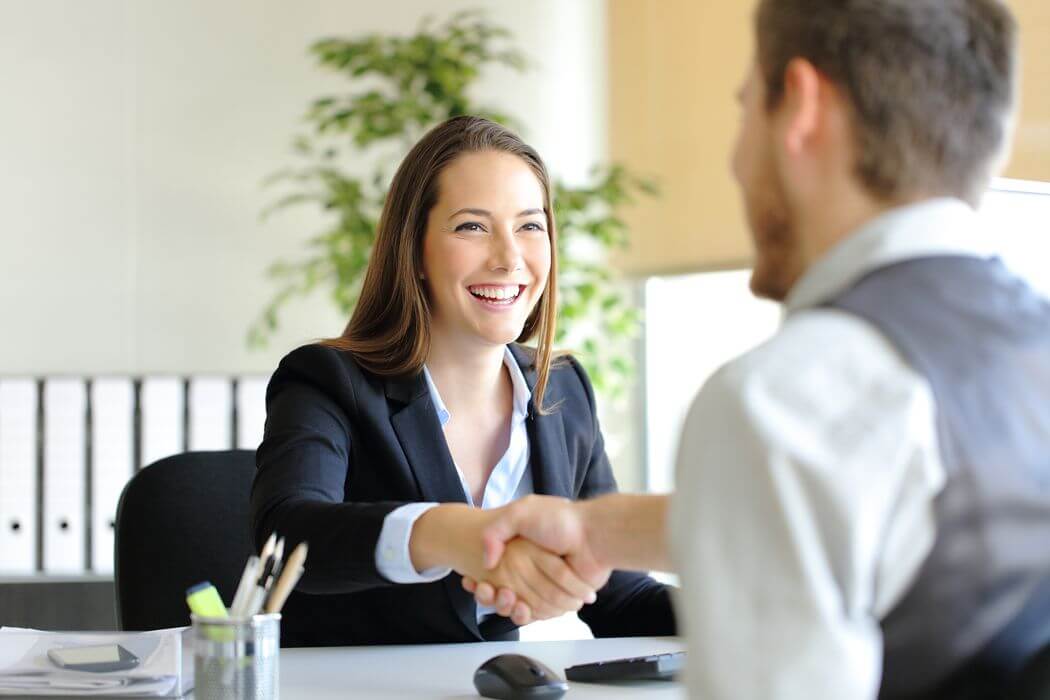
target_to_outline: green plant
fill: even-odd
[[[351,92],[315,99],[304,116],[309,131],[296,137],[293,143],[298,165],[277,172],[267,179],[268,185],[283,185],[289,190],[263,211],[263,218],[292,206],[317,206],[331,215],[331,225],[308,241],[309,253],[301,260],[275,262],[267,272],[279,285],[276,293],[249,330],[249,343],[260,346],[277,327],[279,311],[293,298],[325,287],[342,313],[349,315],[355,304],[371,250],[392,167],[427,129],[453,116],[475,113],[519,130],[514,118],[477,104],[467,92],[486,67],[500,65],[521,72],[530,67],[523,54],[512,45],[509,30],[489,23],[482,14],[472,11],[456,14],[441,26],[426,19],[411,37],[370,35],[354,39],[323,39],[310,48],[321,65],[350,79]],[[634,370],[629,345],[639,326],[639,314],[618,289],[603,260],[609,249],[626,246],[627,229],[617,210],[640,193],[655,194],[654,184],[630,174],[623,166],[614,165],[595,169],[591,185],[578,187],[555,180],[555,212],[559,234],[559,347],[570,344],[589,373],[597,391],[612,397],[621,395]],[[379,163],[370,173],[353,172],[362,162]]]

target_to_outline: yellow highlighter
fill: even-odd
[[[228,612],[216,588],[210,582],[204,581],[187,589],[186,601],[191,611],[196,618],[206,619],[229,619]],[[232,629],[224,629],[206,628],[203,633],[214,642],[229,642],[234,640],[236,632]]]
[[[196,616],[204,618],[216,618],[223,619],[228,618],[228,612],[216,588],[210,582],[204,581],[187,589],[186,600],[190,609]]]

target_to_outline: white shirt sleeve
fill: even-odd
[[[377,544],[375,554],[376,567],[380,574],[392,582],[402,584],[427,583],[439,580],[450,574],[452,569],[436,567],[418,573],[412,563],[409,547],[412,529],[417,519],[424,513],[439,504],[435,503],[412,503],[400,507],[390,512],[385,518]]]
[[[691,697],[713,700],[867,700],[876,698],[881,678],[882,642],[879,621],[906,590],[932,545],[935,530],[932,503],[945,478],[936,449],[932,399],[929,386],[876,330],[858,318],[827,309],[794,314],[771,341],[723,368],[704,385],[685,422],[677,466],[677,489],[671,516],[673,551],[682,581],[680,610],[691,650],[687,675]]]

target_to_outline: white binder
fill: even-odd
[[[0,379],[0,575],[32,575],[36,569],[37,523],[37,425],[38,407],[37,384],[34,379]]]
[[[79,377],[46,380],[44,387],[43,570],[50,574],[75,574],[84,572],[86,549],[86,392],[84,380]]]
[[[94,379],[91,388],[91,404],[92,410],[91,433],[92,448],[91,459],[91,554],[92,571],[104,574],[112,573],[116,508],[122,489],[133,473],[133,441],[134,404],[132,379],[124,377]]]
[[[184,416],[184,385],[182,380],[176,377],[152,377],[143,380],[140,397],[142,453],[142,467],[147,466],[158,460],[171,455],[183,452]]]
[[[233,444],[232,433],[232,388],[229,378],[213,377],[195,377],[189,383],[189,448],[194,451],[205,450],[229,450]]]
[[[268,383],[268,377],[262,376],[247,376],[239,378],[237,386],[237,435],[236,446],[240,449],[255,450],[262,441],[266,414],[265,397],[266,388]]]

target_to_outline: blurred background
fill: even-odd
[[[462,112],[491,114],[509,123],[540,151],[556,179],[564,266],[561,346],[576,350],[596,380],[609,454],[623,491],[669,490],[678,431],[689,401],[711,371],[774,332],[780,312],[747,292],[750,244],[728,162],[738,114],[733,95],[751,59],[750,3],[695,0],[389,0],[379,3],[350,0],[147,0],[0,0],[0,338],[0,624],[62,628],[112,626],[112,523],[120,489],[134,471],[166,455],[192,449],[254,448],[262,432],[264,384],[280,357],[298,345],[340,333],[351,309],[388,177],[413,140],[439,119]],[[1022,30],[1022,105],[1013,156],[982,210],[1007,260],[1045,290],[1050,288],[1050,6],[1045,0],[1012,0]],[[580,633],[546,627],[533,637]]]

